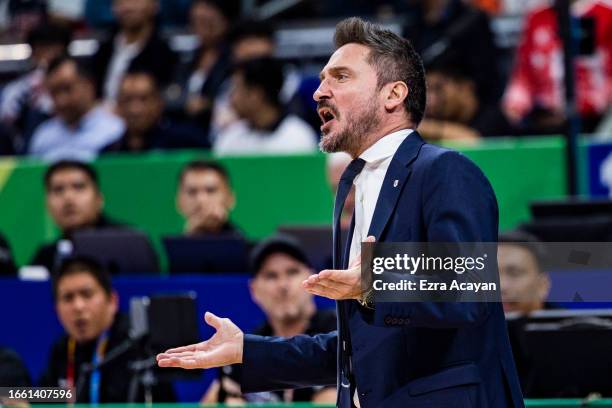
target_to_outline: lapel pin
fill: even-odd
[[[397,187],[399,182],[397,179],[395,181],[394,179],[393,187]]]

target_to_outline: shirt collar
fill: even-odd
[[[372,164],[383,160],[393,156],[401,144],[413,131],[412,129],[403,129],[387,135],[383,137],[363,152],[359,157],[367,162],[367,164]]]

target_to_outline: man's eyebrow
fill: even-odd
[[[334,66],[336,67],[331,67],[326,70],[331,74],[336,74],[340,72],[352,72],[352,71],[349,67],[345,66]],[[324,78],[325,74],[325,70],[322,70],[319,75],[319,79],[322,81]]]

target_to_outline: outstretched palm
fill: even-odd
[[[210,325],[216,329],[215,334],[208,340],[196,344],[170,349],[156,356],[159,367],[175,367],[187,369],[203,369],[223,366],[242,362],[243,341],[244,335],[242,331],[230,320],[226,318],[220,318],[208,311],[204,317],[205,321]]]

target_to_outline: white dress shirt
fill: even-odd
[[[350,248],[349,264],[351,264],[361,252],[361,242],[367,238],[370,226],[380,191],[388,168],[395,153],[401,144],[413,131],[412,129],[402,129],[383,137],[362,153],[359,157],[367,162],[362,171],[354,180],[355,190],[355,225]]]

